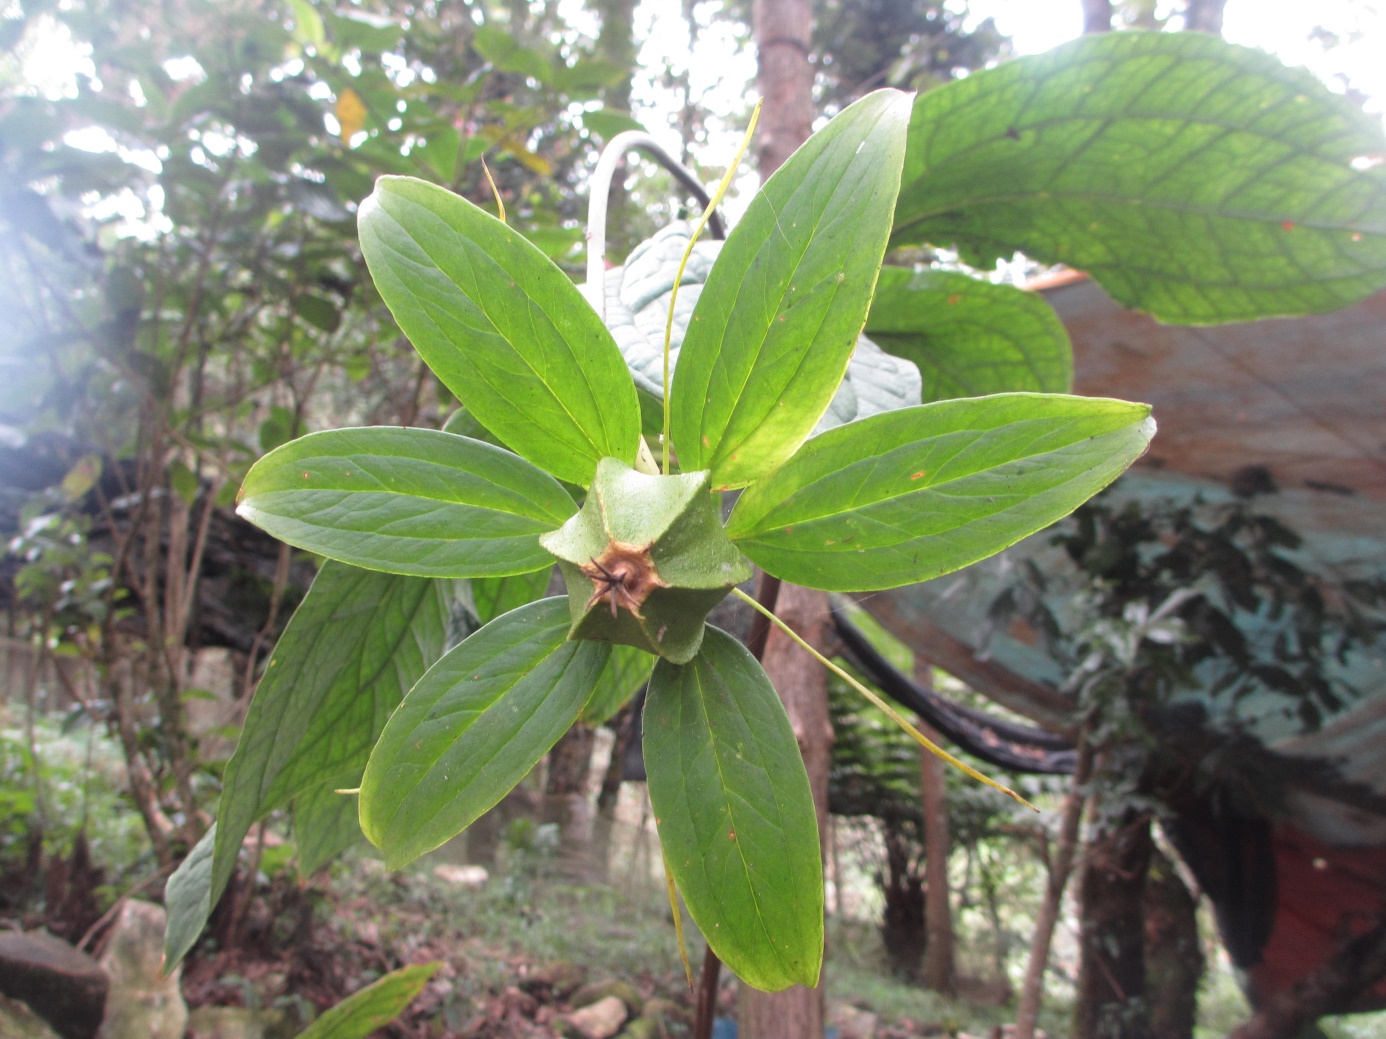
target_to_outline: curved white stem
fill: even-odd
[[[653,137],[642,131],[625,131],[615,136],[602,151],[590,183],[586,237],[588,247],[586,269],[586,280],[589,299],[602,319],[606,321],[605,271],[606,225],[610,191],[616,168],[626,152],[640,150],[658,162],[695,195],[703,206],[709,205],[710,196],[695,175],[670,155]],[[713,236],[720,239],[725,235],[719,219],[714,215],[709,225]]]

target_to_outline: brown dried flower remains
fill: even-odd
[[[642,619],[640,608],[654,589],[669,587],[659,576],[649,555],[651,544],[642,546],[612,541],[601,554],[580,567],[581,571],[593,581],[594,591],[587,603],[587,609],[602,601],[609,603],[612,617],[616,617],[622,606],[635,616]]]

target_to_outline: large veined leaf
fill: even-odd
[[[936,271],[913,272],[888,266],[882,270],[866,325],[867,335],[889,353],[913,362],[921,373],[923,402],[1016,391],[1069,392],[1072,381],[1072,352],[1066,329],[1047,302],[1038,294],[952,272]]]
[[[381,574],[329,562],[324,566],[278,642],[249,709],[237,748],[227,765],[218,815],[215,864],[210,895],[214,905],[231,875],[242,840],[254,822],[301,793],[316,791],[353,767],[361,767],[391,713],[411,687],[443,653],[448,632],[447,583]]]
[[[1267,54],[1233,46],[1207,34],[1113,33],[1085,37],[1043,55],[1021,58],[919,96],[915,104],[892,244],[957,244],[968,262],[984,267],[1018,249],[1043,262],[1060,262],[1089,272],[1119,301],[1170,322],[1209,323],[1330,310],[1358,300],[1386,284],[1386,171],[1378,163],[1386,147],[1379,119],[1363,113],[1302,70],[1289,70]]]
[[[684,341],[671,394],[671,431],[683,470],[711,469],[715,488],[746,485],[787,458],[809,434],[838,388],[861,329],[885,245],[898,189],[910,95],[880,90],[850,106],[806,142],[766,183],[724,245],[699,298]]]
[[[641,425],[634,387],[613,339],[576,288],[548,258],[510,227],[449,191],[409,178],[383,177],[359,211],[360,244],[377,287],[399,324],[429,366],[468,409],[513,450],[559,478],[586,486],[600,458],[610,456],[634,464]]]
[[[552,574],[552,556],[548,565],[531,573],[497,578],[474,579],[470,582],[474,612],[479,623],[483,624],[512,610],[544,597]]]
[[[552,560],[538,544],[537,535],[557,528],[577,510],[570,496],[553,477],[509,451],[461,436],[425,429],[371,427],[318,432],[298,439],[265,455],[251,468],[240,491],[238,512],[246,519],[292,545],[367,569],[429,577],[487,577],[531,572]]]
[[[1032,394],[1003,394],[988,397],[938,402],[879,415],[813,437],[787,464],[743,493],[728,520],[727,533],[744,553],[769,573],[798,584],[832,591],[870,591],[927,580],[987,557],[1059,519],[1108,484],[1144,451],[1155,429],[1149,406],[1108,399]]]
[[[519,608],[493,621],[449,652],[419,680],[389,721],[372,752],[361,784],[360,817],[364,834],[385,853],[387,866],[394,869],[449,840],[502,798],[527,773],[579,716],[602,672],[611,647],[590,641],[566,641],[571,622],[567,597],[555,597]]]
[[[612,645],[612,652],[591,697],[581,713],[581,720],[588,725],[601,725],[611,719],[638,691],[649,678],[654,657],[650,654],[631,645]]]
[[[823,881],[815,811],[807,776],[789,720],[765,672],[747,649],[726,633],[710,626],[697,656],[686,666],[657,661],[645,703],[643,746],[649,792],[668,866],[694,919],[713,950],[745,982],[767,991],[817,983],[823,948]]]
[[[299,1035],[296,1039],[363,1039],[392,1022],[417,995],[442,965],[437,962],[401,968],[386,975],[327,1010]]]
[[[166,976],[184,958],[204,929],[212,911],[211,884],[217,826],[214,822],[169,878],[165,888],[165,903],[167,915],[162,971]]]
[[[362,839],[356,801],[353,795],[338,793],[339,789],[353,789],[359,786],[361,769],[357,768],[332,781],[322,783],[297,795],[293,802],[293,831],[300,877],[306,879]]]

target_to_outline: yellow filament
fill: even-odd
[[[1027,808],[1038,811],[1036,807],[1013,790],[999,783],[960,760],[922,735],[900,714],[878,695],[831,661],[818,652],[787,625],[753,598],[737,588],[732,588],[733,593],[765,616],[795,642],[831,671],[845,681],[884,713],[922,747],[974,779],[1012,798]]]

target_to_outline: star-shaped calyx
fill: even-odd
[[[691,660],[701,645],[705,616],[735,585],[749,578],[751,568],[726,536],[720,519],[720,495],[710,491],[708,471],[657,477],[640,473],[614,458],[601,459],[582,510],[559,529],[541,536],[541,544],[557,558],[567,584],[573,623],[568,637],[633,645],[680,664]]]

